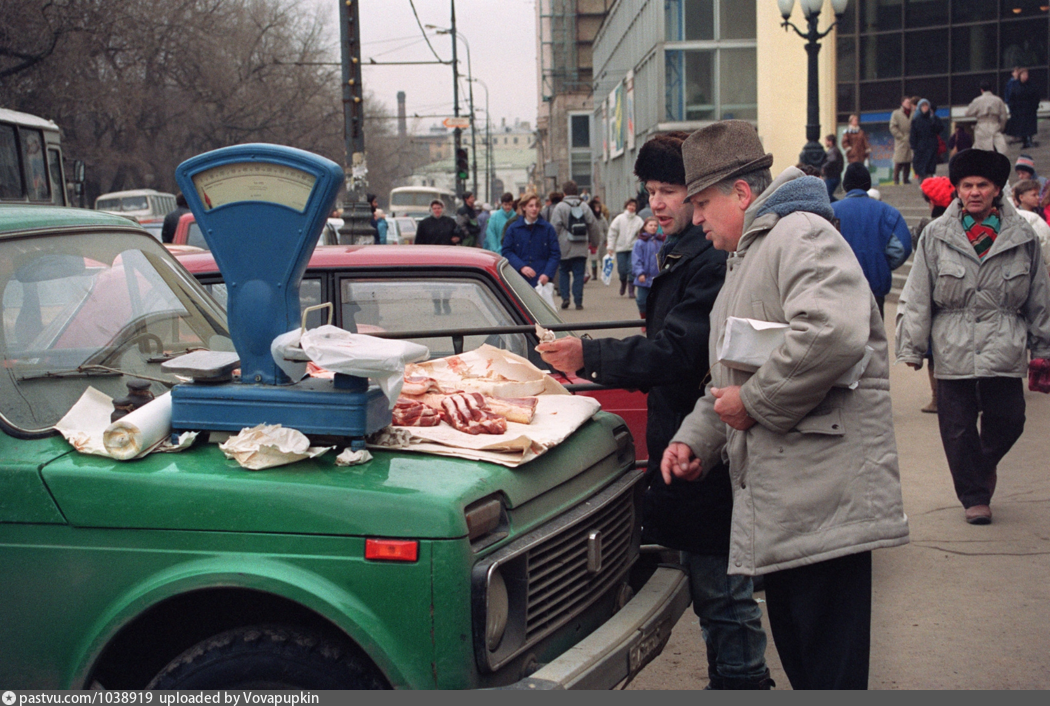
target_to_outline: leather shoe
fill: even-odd
[[[966,522],[973,525],[986,525],[991,524],[992,520],[991,508],[987,505],[976,505],[965,509],[965,514]]]
[[[566,299],[563,299],[561,303],[561,309],[568,309],[568,308],[570,304],[570,300]]]

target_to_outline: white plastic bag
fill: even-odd
[[[546,284],[538,284],[534,287],[536,291],[546,303],[550,306],[552,310],[556,310],[556,307],[554,297],[554,284],[548,281]]]
[[[606,254],[602,260],[602,267],[601,280],[606,285],[610,285],[612,278],[614,263],[614,259],[612,255]]]

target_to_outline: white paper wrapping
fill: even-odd
[[[727,320],[723,340],[718,352],[719,362],[729,368],[751,372],[755,371],[768,361],[774,351],[784,344],[786,332],[791,326],[786,324],[729,316]],[[867,366],[874,351],[866,345],[863,358],[833,383],[836,387],[856,388]]]
[[[103,433],[103,444],[110,456],[120,461],[135,458],[158,443],[168,438],[171,433],[172,405],[170,391],[156,398],[108,426]]]
[[[445,392],[461,391],[474,392],[496,397],[522,397],[546,394],[569,395],[568,391],[548,374],[535,366],[528,359],[484,343],[480,348],[465,353],[407,366],[409,373],[434,378]]]
[[[263,425],[244,429],[218,446],[227,457],[237,461],[239,465],[250,470],[258,470],[290,464],[304,459],[318,457],[333,447],[310,447],[309,440],[306,436],[297,430],[276,425]]]

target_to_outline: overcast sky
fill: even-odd
[[[457,29],[461,37],[458,54],[461,75],[468,73],[463,38],[469,45],[473,75],[488,86],[490,108],[494,126],[504,119],[511,125],[515,119],[528,121],[534,128],[537,108],[536,24],[534,0],[455,0]],[[398,91],[406,92],[406,108],[411,129],[413,115],[452,114],[452,70],[450,65],[370,66],[369,58],[379,62],[436,60],[426,42],[413,14],[410,0],[360,0],[363,82],[365,91],[373,93],[392,113],[396,113]],[[446,28],[450,25],[450,0],[413,0],[420,22]],[[431,44],[442,60],[451,60],[451,41],[449,35],[435,35],[434,30],[426,30]],[[330,7],[331,27],[338,32],[338,0],[315,0],[324,10]],[[485,106],[485,88],[475,82],[474,99],[480,120]],[[461,115],[469,112],[465,81],[461,81]],[[421,121],[423,130],[441,119],[435,118]]]

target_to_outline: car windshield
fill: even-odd
[[[547,326],[565,323],[560,317],[544,300],[529,282],[517,272],[506,259],[500,262],[500,273],[510,287],[517,295],[539,325]],[[571,332],[559,332],[555,335],[559,337],[572,334]]]
[[[133,197],[127,197],[104,199],[99,200],[96,205],[97,210],[122,212],[141,211],[149,210],[149,204],[146,196],[135,196]]]
[[[194,221],[189,226],[187,237],[187,244],[192,246],[199,247],[205,250],[211,250],[198,224]]]
[[[4,363],[0,379],[0,416],[21,431],[36,432],[50,430],[90,386],[114,398],[127,395],[126,381],[138,377],[152,381],[155,395],[165,391],[178,380],[162,371],[161,362],[194,349],[234,350],[227,334],[224,314],[175,263],[159,243],[145,235],[114,231],[0,240],[0,291],[2,298],[0,349]]]

